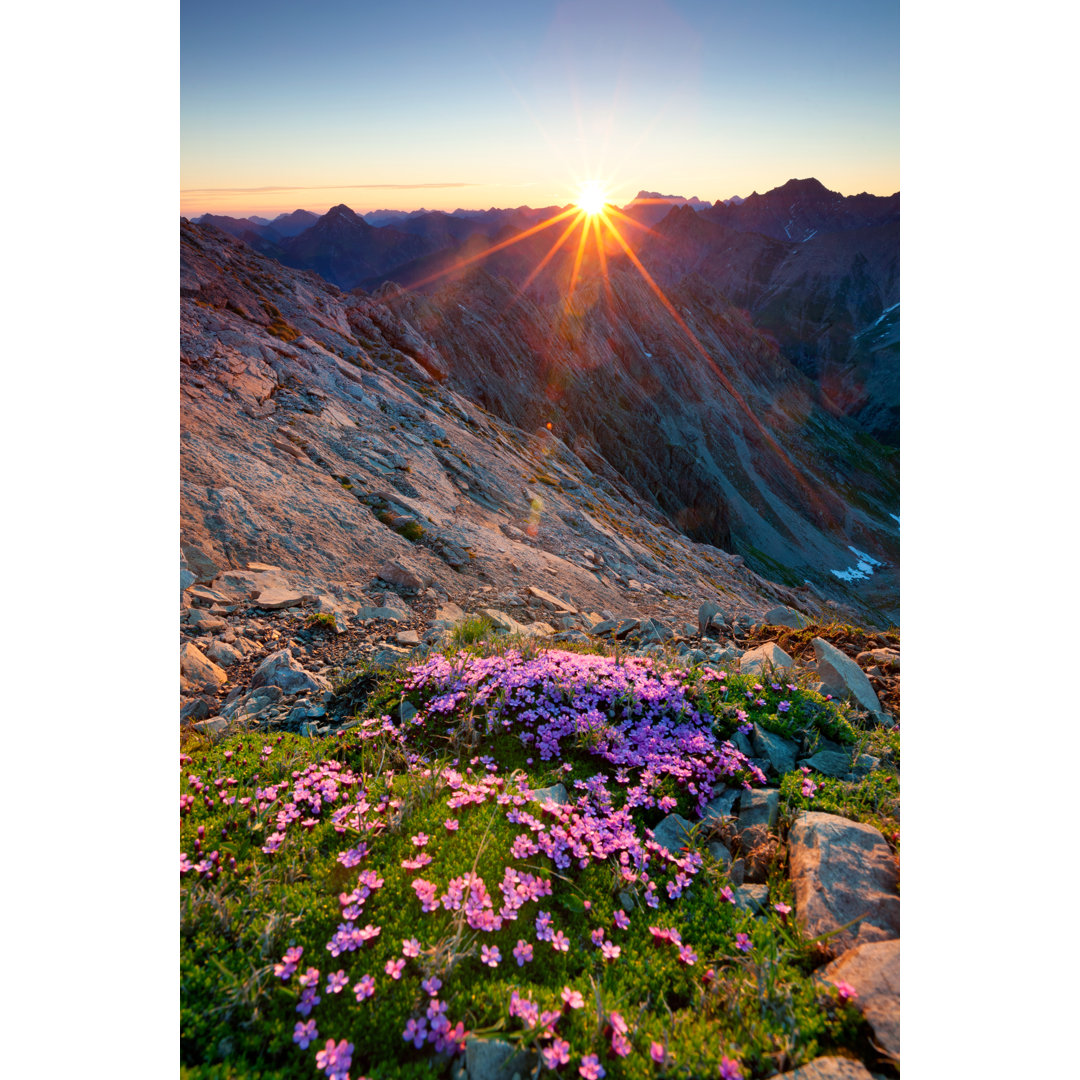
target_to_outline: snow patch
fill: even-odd
[[[832,574],[841,580],[849,582],[868,579],[872,574],[875,566],[882,566],[881,562],[848,544],[848,549],[856,556],[857,562],[855,566],[842,570],[829,570]]]
[[[896,515],[890,513],[889,516],[893,518],[899,526],[900,522],[900,518]]]

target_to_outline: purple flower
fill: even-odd
[[[548,1047],[542,1049],[541,1053],[548,1069],[555,1070],[560,1066],[569,1063],[570,1043],[556,1037]]]
[[[779,712],[785,712],[789,711],[790,707],[790,701],[784,700],[778,704],[777,708]]]
[[[747,934],[743,933],[737,933],[735,939],[736,948],[747,953],[751,951],[753,946]]]
[[[721,1080],[741,1080],[742,1076],[741,1068],[738,1062],[723,1056],[720,1069],[720,1076]]]
[[[332,993],[338,993],[347,985],[349,981],[348,977],[342,969],[327,976],[327,992]]]
[[[524,966],[525,963],[533,959],[533,948],[532,944],[519,939],[516,947],[514,948],[513,953],[519,967]]]
[[[501,960],[500,949],[496,946],[489,947],[485,945],[481,947],[481,962],[486,965],[495,968]]]
[[[315,1020],[310,1020],[306,1022],[296,1021],[293,1037],[293,1041],[298,1043],[300,1049],[307,1049],[310,1043],[318,1038],[318,1032]]]
[[[436,996],[442,985],[442,981],[438,978],[434,976],[421,982],[421,988],[432,997]]]
[[[410,1042],[411,1041],[416,1049],[422,1048],[427,1038],[427,1021],[423,1017],[418,1020],[411,1018],[406,1022],[406,1026],[402,1036],[403,1041]]]
[[[603,928],[597,928],[592,931],[590,936],[593,944],[599,947],[603,942],[605,932]]]
[[[621,909],[614,912],[614,924],[621,929],[627,929],[629,926],[629,920],[627,915]]]
[[[336,1046],[333,1039],[329,1039],[324,1050],[318,1052],[316,1056],[316,1065],[319,1070],[325,1070],[328,1078],[343,1078],[347,1073],[351,1064],[353,1045],[343,1040]]]
[[[375,985],[373,977],[369,974],[365,974],[354,986],[354,990],[356,997],[358,1003],[374,995]]]

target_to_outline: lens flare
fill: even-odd
[[[587,215],[592,216],[599,214],[603,211],[607,201],[605,192],[598,183],[591,182],[584,185],[579,192],[576,202],[577,207]]]

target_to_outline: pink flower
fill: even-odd
[[[751,951],[753,946],[747,934],[743,933],[737,933],[735,939],[736,948],[747,953]]]
[[[621,947],[611,942],[604,942],[602,946],[602,952],[604,961],[611,962],[617,959],[621,953]]]
[[[617,1031],[612,1034],[612,1050],[617,1056],[624,1057],[628,1055],[632,1050],[632,1044],[626,1035]]]
[[[459,827],[458,819],[449,818],[444,821],[445,828],[449,831],[457,831]]]
[[[724,900],[734,904],[736,900],[733,892],[729,886],[724,886],[720,892],[721,898]]]
[[[570,1043],[556,1037],[549,1047],[545,1048],[541,1051],[546,1067],[555,1071],[559,1066],[569,1063]]]
[[[496,968],[501,959],[500,949],[496,946],[489,947],[485,945],[481,947],[481,962],[492,968]]]
[[[400,959],[396,960],[388,960],[385,966],[385,972],[395,980],[400,980],[405,964],[405,959]]]
[[[563,988],[561,995],[562,999],[567,1006],[572,1009],[579,1009],[584,1007],[584,999],[581,993],[567,986]]]
[[[337,972],[329,974],[327,978],[327,992],[332,993],[338,993],[347,985],[349,981],[348,977],[342,969]]]
[[[838,993],[842,1001],[853,1000],[858,997],[857,990],[844,980],[837,980],[835,984]]]
[[[664,1064],[667,1057],[666,1051],[663,1045],[659,1042],[653,1041],[650,1048],[650,1055],[653,1061],[659,1064]]]
[[[555,934],[551,941],[553,948],[557,951],[567,952],[569,949],[569,940],[560,929]]]
[[[375,987],[374,979],[370,974],[366,974],[354,985],[354,992],[358,1003],[361,1001],[371,997],[374,993]]]
[[[307,1049],[311,1041],[317,1039],[319,1034],[314,1020],[310,1020],[306,1022],[296,1021],[293,1037],[293,1041],[298,1043],[300,1049]]]
[[[418,848],[423,848],[427,843],[429,838],[422,831],[411,838],[411,842]]]
[[[597,928],[591,932],[591,939],[594,945],[598,946],[602,945],[604,938],[604,928]]]
[[[790,913],[791,907],[785,903],[779,902],[773,905],[774,909],[783,917]]]
[[[686,944],[680,946],[679,951],[679,961],[687,965],[691,966],[697,962],[699,956]]]
[[[629,926],[629,920],[627,915],[621,910],[616,910],[614,914],[614,924],[621,929],[627,929]]]
[[[579,1067],[579,1075],[586,1080],[600,1080],[606,1075],[606,1071],[600,1063],[597,1055],[594,1054],[583,1057]]]
[[[420,953],[420,944],[416,938],[412,938],[408,940],[403,940],[403,947],[402,951],[404,956],[410,958],[418,957]]]
[[[519,939],[516,947],[514,948],[513,953],[519,967],[524,966],[525,962],[533,960],[533,948],[532,944]]]
[[[741,1080],[742,1076],[741,1068],[738,1062],[723,1056],[720,1069],[720,1076],[721,1080]]]

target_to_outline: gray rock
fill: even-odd
[[[654,841],[675,855],[688,843],[693,830],[693,824],[677,813],[672,813],[659,822],[654,831]]]
[[[447,627],[455,626],[465,621],[467,617],[463,609],[455,603],[448,601],[438,607],[434,621],[443,623]]]
[[[356,618],[362,621],[370,619],[379,619],[397,621],[401,621],[405,617],[403,613],[397,609],[388,607],[369,607],[365,606],[358,609],[356,613]]]
[[[749,739],[748,735],[744,734],[741,730],[736,730],[730,740],[739,751],[748,757],[753,757],[754,753],[753,746]]]
[[[220,616],[200,608],[194,608],[190,610],[187,622],[195,634],[211,634],[223,632],[227,627],[226,621]]]
[[[830,692],[836,696],[849,698],[866,710],[881,718],[883,710],[877,696],[865,674],[856,662],[822,638],[815,637],[812,642],[816,657],[818,674]]]
[[[828,1056],[818,1058],[804,1066],[775,1076],[772,1080],[874,1080],[873,1076],[860,1061],[843,1057]]]
[[[789,832],[789,874],[795,890],[797,918],[804,931],[811,937],[835,930],[855,920],[852,925],[828,940],[827,946],[836,954],[858,945],[900,937],[899,875],[896,860],[880,832],[872,827],[830,814],[815,812],[802,812]]]
[[[633,630],[637,629],[640,624],[639,620],[632,618],[623,618],[618,621],[612,632],[612,636],[618,640],[625,639]]]
[[[204,690],[215,691],[228,680],[224,670],[204,655],[194,644],[189,642],[180,649],[181,688],[196,692]]]
[[[196,579],[194,573],[185,567],[182,567],[180,571],[180,583],[181,593],[194,584]]]
[[[223,641],[215,641],[209,647],[206,654],[208,658],[225,669],[243,658],[242,654],[236,649]]]
[[[403,617],[410,617],[413,611],[407,601],[397,592],[390,590],[382,590],[371,593],[375,601],[375,605],[399,611]]]
[[[867,754],[862,754],[854,763],[850,777],[854,779],[860,779],[864,777],[873,770],[879,768],[881,763],[879,758],[875,756]]]
[[[712,799],[705,807],[702,814],[702,822],[712,825],[727,817],[733,816],[735,803],[739,800],[741,789],[735,788],[730,788]]]
[[[900,939],[860,945],[844,953],[821,971],[822,978],[834,983],[843,980],[853,987],[858,995],[854,1002],[871,1026],[876,1044],[898,1060],[900,1055]]]
[[[180,711],[180,718],[181,722],[188,720],[196,722],[206,719],[210,716],[210,708],[207,702],[202,698],[196,698],[183,704]]]
[[[379,569],[378,577],[382,580],[406,589],[419,591],[431,584],[432,577],[413,564],[407,564],[392,560],[386,560]]]
[[[277,686],[285,693],[299,693],[317,690],[327,690],[331,688],[330,682],[325,677],[310,673],[293,657],[287,649],[282,649],[269,655],[257,668],[251,680],[251,687]]]
[[[799,765],[805,765],[826,776],[837,778],[842,778],[850,772],[852,767],[851,754],[832,751],[819,751],[812,756],[801,761]]]
[[[766,759],[771,772],[780,776],[794,769],[799,746],[793,741],[765,730],[755,723],[751,732],[751,742],[755,756]]]
[[[400,645],[407,646],[414,646],[420,644],[420,638],[418,632],[414,630],[407,630],[395,634],[395,642]]]
[[[780,670],[791,668],[794,663],[793,659],[774,642],[767,642],[742,654],[740,661],[740,671],[745,674],[753,674],[757,675],[769,670]]]
[[[755,790],[743,791],[740,798],[739,821],[740,829],[745,829],[751,826],[763,825],[770,829],[775,829],[779,819],[779,789]]]
[[[712,841],[707,845],[707,849],[710,855],[725,868],[731,864],[732,858],[730,850],[724,844],[717,841]]]
[[[784,605],[770,610],[764,615],[764,622],[769,625],[781,625],[796,629],[800,629],[808,625],[811,621],[799,612]]]
[[[561,783],[557,783],[548,787],[532,790],[531,797],[534,801],[541,802],[549,800],[561,805],[568,803],[568,795],[566,787]]]
[[[735,900],[737,907],[752,914],[762,914],[766,912],[768,903],[769,891],[768,886],[764,884],[743,884],[734,890]]]
[[[290,586],[284,575],[276,572],[261,572],[232,570],[218,576],[213,583],[214,589],[238,600],[246,600],[253,599],[265,591],[273,589],[287,590]]]
[[[707,601],[700,605],[698,615],[698,630],[699,636],[704,637],[711,626],[716,625],[721,625],[729,623],[730,619],[714,601]]]
[[[592,625],[589,629],[589,633],[595,636],[606,636],[612,633],[618,624],[617,620],[606,619]]]
[[[196,722],[193,727],[201,733],[207,735],[218,735],[223,734],[226,730],[228,725],[226,719],[220,716],[215,716],[210,718]]]
[[[643,640],[669,641],[674,637],[674,633],[670,628],[654,619],[650,618],[641,624],[640,632]]]
[[[494,1039],[483,1039],[470,1035],[466,1040],[465,1064],[468,1080],[525,1080],[534,1070],[533,1056],[524,1051],[517,1051],[509,1043]]]
[[[404,699],[399,706],[399,717],[402,723],[406,723],[410,721],[416,716],[418,711],[412,703]]]

